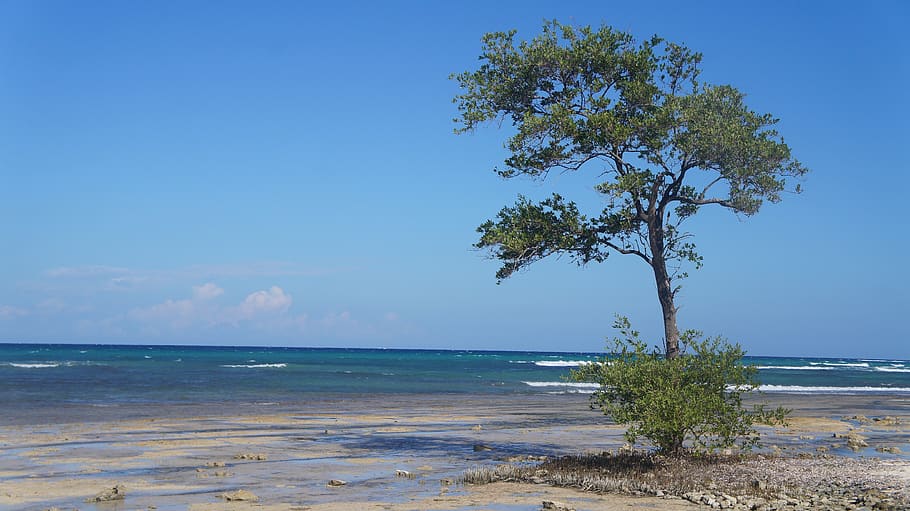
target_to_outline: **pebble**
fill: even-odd
[[[93,497],[87,499],[84,501],[88,503],[105,502],[119,500],[123,500],[125,497],[125,488],[119,484],[112,488],[106,489],[100,492]]]
[[[565,511],[575,511],[575,509],[564,503],[557,501],[544,500],[542,503],[542,510]]]
[[[218,496],[227,501],[238,501],[257,502],[259,501],[259,497],[247,490],[240,489],[232,492],[226,492]]]

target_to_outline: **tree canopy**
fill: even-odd
[[[703,206],[715,205],[749,217],[766,202],[777,203],[785,192],[799,192],[798,178],[808,172],[774,128],[779,119],[747,108],[744,94],[730,85],[713,85],[699,81],[701,54],[655,36],[642,41],[610,27],[576,27],[553,21],[544,23],[542,33],[528,41],[515,42],[515,30],[485,34],[479,68],[454,75],[463,91],[454,98],[459,111],[457,133],[468,132],[489,121],[509,121],[516,131],[505,143],[510,154],[496,172],[506,178],[524,176],[543,180],[552,171],[593,171],[605,208],[588,215],[557,193],[538,203],[522,197],[478,228],[480,239],[476,245],[503,263],[496,276],[501,280],[551,254],[566,254],[579,264],[604,261],[612,253],[635,255],[653,269],[664,318],[667,357],[678,354],[675,298],[679,279],[686,276],[680,264],[687,261],[699,267],[702,260],[681,224]]]

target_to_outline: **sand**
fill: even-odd
[[[89,421],[83,409],[80,422],[57,421],[50,424],[15,423],[0,426],[0,509],[44,510],[53,507],[61,509],[272,509],[276,510],[409,509],[527,511],[540,509],[542,500],[562,501],[580,510],[608,510],[641,507],[660,510],[694,509],[700,507],[682,500],[587,493],[567,488],[509,483],[474,486],[453,483],[465,469],[533,456],[591,453],[617,449],[623,445],[622,428],[609,424],[601,414],[587,409],[584,396],[444,396],[421,398],[379,397],[229,410],[201,415],[173,416],[173,411],[161,409],[155,418],[130,419],[131,414],[96,412]],[[791,428],[764,428],[768,450],[790,455],[815,455],[820,447],[837,456],[871,456],[886,461],[875,466],[891,477],[904,477],[910,487],[910,402],[897,397],[772,396],[768,399],[795,409]],[[85,503],[94,495],[121,484],[125,499],[111,504]],[[870,447],[858,453],[848,450],[837,436],[852,432],[864,435]],[[220,495],[242,489],[254,494],[259,501],[226,502]],[[874,417],[897,416],[900,424],[875,423]],[[900,453],[879,453],[876,447],[899,447]],[[331,479],[346,481],[343,486],[328,486]]]

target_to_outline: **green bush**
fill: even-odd
[[[614,325],[623,336],[613,340],[612,355],[598,362],[585,365],[572,372],[572,378],[578,381],[599,383],[600,387],[591,397],[591,407],[601,409],[618,424],[627,425],[626,438],[633,445],[640,436],[646,438],[662,453],[678,454],[685,450],[708,452],[737,445],[746,450],[758,445],[759,437],[754,424],[783,424],[789,411],[782,408],[768,410],[761,404],[745,407],[742,401],[743,395],[757,390],[756,367],[742,364],[743,351],[739,345],[732,345],[720,338],[698,340],[702,333],[690,330],[683,333],[681,339],[685,348],[681,356],[667,360],[660,351],[649,349],[632,328],[627,318],[619,317]]]

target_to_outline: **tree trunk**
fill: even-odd
[[[674,295],[664,256],[664,233],[661,221],[663,213],[656,215],[657,221],[648,223],[649,233],[649,241],[652,254],[651,265],[654,273],[659,301],[661,305],[665,332],[665,356],[669,359],[677,357],[679,353],[679,333],[676,316],[677,309],[674,304]]]
[[[652,265],[657,286],[658,297],[661,305],[663,317],[665,334],[665,354],[667,358],[674,358],[679,355],[679,331],[677,326],[676,311],[670,280],[667,273],[665,260],[661,257],[659,261],[655,258]]]

